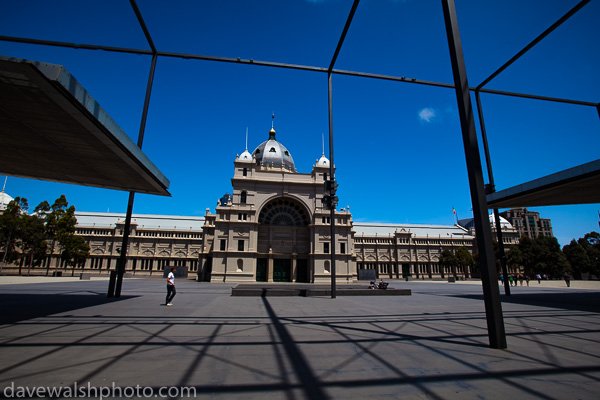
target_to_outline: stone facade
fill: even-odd
[[[161,275],[167,266],[183,267],[199,280],[214,282],[293,282],[326,283],[331,282],[331,211],[324,206],[322,200],[326,193],[324,184],[330,177],[330,163],[324,155],[313,165],[311,173],[298,173],[290,152],[275,138],[275,130],[271,129],[268,139],[250,153],[247,149],[235,159],[231,194],[227,194],[218,201],[213,214],[208,207],[204,216],[133,215],[128,250],[127,272],[136,275]],[[465,247],[473,254],[475,232],[469,220],[461,220],[455,225],[438,225],[355,223],[348,207],[335,210],[335,269],[337,282],[354,282],[362,275],[374,276],[378,279],[408,278],[413,279],[465,279],[479,276],[471,267],[452,269],[439,263],[441,252]],[[120,254],[125,215],[113,213],[77,212],[78,225],[76,233],[84,237],[90,247],[90,258],[76,271],[106,274],[115,269]],[[503,219],[504,244],[506,248],[518,242],[519,232]],[[53,253],[40,268],[63,268],[59,255],[59,250],[56,246]]]
[[[259,146],[251,155],[246,151],[234,161],[233,193],[225,195],[218,203],[214,215],[207,211],[204,229],[204,251],[200,258],[201,266],[198,279],[216,282],[329,282],[331,278],[330,244],[331,240],[330,210],[324,207],[321,200],[325,194],[324,185],[330,170],[328,161],[324,156],[314,164],[311,173],[297,173],[289,152],[276,141],[273,128],[268,141]],[[335,230],[336,276],[338,281],[351,282],[356,280],[356,259],[353,247],[352,217],[349,211],[335,211]],[[285,156],[278,162],[277,158],[267,159],[266,154],[275,156],[279,151]],[[263,152],[265,156],[257,158]]]

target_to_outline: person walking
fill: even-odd
[[[174,280],[174,273],[176,269],[175,267],[171,267],[171,271],[169,273],[167,277],[167,292],[165,304],[166,306],[170,306],[174,305],[171,302],[173,298],[174,298],[176,294],[176,290]]]

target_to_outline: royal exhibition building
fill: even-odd
[[[286,282],[325,283],[331,281],[331,242],[335,244],[336,278],[338,282],[358,281],[361,270],[374,270],[377,279],[446,279],[452,276],[457,280],[478,277],[477,271],[469,267],[452,270],[438,262],[443,251],[465,247],[472,253],[476,252],[472,220],[462,220],[453,225],[438,225],[363,223],[354,222],[349,207],[335,210],[335,239],[331,240],[331,212],[322,202],[330,168],[330,161],[323,155],[313,164],[311,173],[299,173],[287,148],[276,139],[276,131],[271,127],[268,138],[251,152],[247,149],[235,158],[231,192],[218,199],[214,214],[207,208],[204,216],[136,215],[132,216],[126,271],[129,276],[162,276],[165,268],[174,266],[187,272],[188,278],[213,282]],[[77,211],[77,234],[84,237],[90,248],[90,257],[76,272],[103,276],[115,269],[120,253],[126,214]],[[501,216],[502,231],[505,250],[517,243],[522,232]],[[527,228],[527,221],[535,217],[534,225],[551,231],[550,222],[539,218],[539,214],[521,209],[513,215]],[[60,255],[58,247],[48,260],[50,272],[60,268]],[[2,191],[2,202],[6,203],[12,198]],[[494,219],[490,214],[490,222],[495,232]],[[512,216],[512,210],[501,214]],[[46,270],[46,264],[37,268]]]

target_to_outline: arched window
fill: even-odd
[[[237,272],[243,272],[243,261],[242,259],[238,259],[237,262]]]
[[[302,206],[296,201],[289,199],[275,199],[270,202],[264,207],[259,216],[259,223],[265,225],[288,226],[308,226],[309,217]]]
[[[246,204],[247,198],[247,193],[246,191],[242,191],[241,194],[240,198],[240,202],[243,204]]]

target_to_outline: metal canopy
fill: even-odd
[[[474,91],[476,95],[490,182],[489,187],[494,187],[488,148],[478,93],[488,93],[597,107],[600,115],[600,103],[595,103],[486,89],[485,85],[583,7],[592,0],[581,0],[578,4],[477,87],[469,88],[460,37],[454,0],[442,0],[446,30],[455,85],[400,77],[334,69],[335,62],[360,0],[354,0],[353,5],[329,68],[237,58],[208,56],[160,51],[156,48],[135,0],[129,0],[152,51],[146,50],[13,37],[0,36],[0,40],[21,43],[26,43],[77,49],[100,50],[123,53],[152,55],[152,61],[140,131],[139,147],[141,144],[157,57],[169,57],[231,63],[328,73],[330,160],[333,166],[332,93],[332,75],[337,74],[448,88],[456,90],[471,193],[481,264],[485,307],[490,346],[496,348],[507,348],[495,270],[491,233],[486,210],[487,204],[483,180],[472,106],[469,92]],[[580,172],[565,178],[564,171],[549,179],[548,189],[553,186],[558,190],[558,194],[567,195],[568,183],[573,191],[577,182],[584,187],[577,195],[573,193],[574,203],[585,203],[582,193],[589,191],[591,185],[597,188],[597,181]],[[109,297],[120,297],[120,284],[127,260],[125,250],[119,259],[119,279],[116,289],[112,277],[109,286]],[[122,248],[126,250],[133,205],[134,191],[130,191]],[[525,195],[544,191],[535,184],[530,193],[528,189],[516,190],[514,195],[531,204]],[[332,251],[332,297],[335,297],[335,259]],[[594,165],[592,176],[597,178],[598,165]],[[493,203],[489,207],[498,208],[499,204]],[[331,231],[334,232],[333,210]],[[544,196],[553,196],[550,191]],[[332,249],[336,248],[332,239]],[[331,179],[335,178],[332,170]],[[502,243],[501,235],[498,242]],[[499,196],[503,191],[494,195]]]
[[[600,202],[600,159],[576,167],[565,170],[493,193],[486,195],[489,208],[507,208],[578,204],[588,204]]]
[[[0,56],[0,151],[0,174],[29,178],[143,193],[170,196],[168,189],[170,182],[63,66]]]

